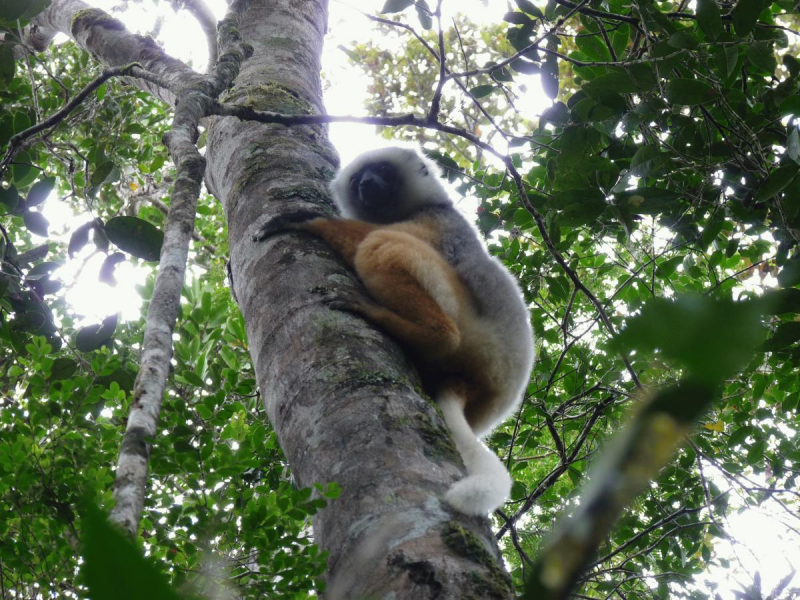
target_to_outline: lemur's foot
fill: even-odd
[[[322,298],[322,302],[327,305],[330,309],[362,315],[371,308],[375,307],[375,303],[370,298],[363,294],[352,290],[339,290],[328,294]]]

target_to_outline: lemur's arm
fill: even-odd
[[[322,239],[352,267],[357,247],[372,231],[376,230],[378,226],[360,221],[322,217],[318,213],[306,210],[302,210],[284,214],[272,219],[265,224],[254,237],[254,241],[262,241],[274,235],[286,232],[305,232],[316,236]]]

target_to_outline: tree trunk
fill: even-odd
[[[339,161],[323,126],[286,127],[241,122],[234,118],[215,118],[208,135],[206,183],[225,208],[228,221],[234,289],[245,318],[252,357],[265,406],[300,487],[336,481],[343,490],[313,521],[317,544],[330,553],[327,598],[511,598],[512,590],[487,520],[456,514],[441,501],[450,483],[464,476],[463,467],[436,405],[421,394],[418,376],[402,351],[388,336],[352,315],[327,309],[319,300],[328,292],[360,284],[320,241],[299,235],[283,235],[258,244],[251,237],[266,219],[291,206],[333,210],[326,189]],[[243,40],[254,47],[254,56],[245,62],[234,85],[222,100],[286,114],[324,113],[320,81],[320,59],[327,22],[327,0],[235,0],[246,11],[238,24]],[[78,0],[58,0],[40,16],[28,40],[41,48],[60,30],[108,66],[137,62],[177,88],[199,75],[163,54],[151,41],[125,32],[120,23]],[[172,104],[173,93],[136,79],[136,83]]]
[[[218,118],[209,133],[207,184],[224,204],[228,220],[234,288],[246,322],[252,358],[266,408],[299,486],[337,481],[343,492],[313,521],[317,544],[330,553],[327,598],[415,598],[510,598],[511,588],[486,519],[467,518],[452,511],[440,501],[445,490],[463,474],[460,460],[436,406],[419,392],[419,380],[401,350],[388,337],[353,315],[330,310],[320,301],[326,292],[359,285],[348,271],[318,240],[298,235],[283,235],[258,244],[251,239],[264,221],[290,206],[331,210],[326,186],[337,166],[337,158],[323,127],[269,126]],[[225,101],[283,113],[324,112],[318,73],[328,10],[325,1],[258,0],[251,3],[240,25],[240,34],[255,50]]]

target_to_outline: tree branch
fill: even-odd
[[[176,167],[177,173],[166,226],[158,271],[146,323],[139,370],[134,386],[133,401],[119,455],[114,486],[115,505],[109,517],[134,538],[137,534],[143,508],[152,440],[156,437],[161,403],[165,393],[172,351],[172,336],[180,308],[180,295],[184,280],[189,245],[193,228],[201,182],[205,171],[205,160],[196,147],[199,121],[207,114],[215,98],[230,86],[238,74],[241,63],[253,50],[242,43],[234,24],[235,13],[220,24],[221,47],[225,50],[212,74],[181,90],[181,101],[176,108],[171,131],[163,137]]]
[[[218,59],[217,28],[217,21],[213,13],[204,0],[174,0],[174,3],[178,5],[182,4],[185,9],[193,15],[200,25],[206,37],[208,49],[208,59],[207,72],[212,72],[217,63]]]
[[[132,34],[126,30],[124,24],[101,10],[93,7],[80,0],[54,0],[45,10],[34,18],[25,31],[25,41],[39,51],[44,50],[58,32],[65,34],[79,46],[107,66],[116,67],[138,63],[150,76],[134,80],[139,87],[171,105],[175,104],[175,90],[195,82],[200,75],[184,63],[168,55],[150,38]]]
[[[444,41],[444,35],[441,20],[441,10],[442,0],[438,0],[435,15],[437,22],[438,30],[439,60],[439,77],[437,87],[431,101],[430,109],[428,115],[429,121],[436,121],[439,115],[441,99],[444,86],[447,80],[446,51]]]

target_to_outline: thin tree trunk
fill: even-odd
[[[386,336],[354,316],[326,308],[320,300],[326,292],[359,285],[320,241],[297,235],[283,235],[259,244],[251,238],[265,220],[291,205],[331,210],[326,188],[338,162],[324,128],[262,125],[218,118],[209,135],[207,184],[225,206],[228,221],[234,288],[245,319],[259,386],[269,415],[299,486],[337,481],[343,492],[313,522],[317,542],[330,553],[327,598],[414,598],[508,598],[512,594],[486,519],[468,518],[453,512],[440,499],[453,480],[463,476],[461,463],[435,404],[419,394],[419,383],[403,352]],[[240,25],[241,37],[255,48],[226,101],[283,113],[323,112],[319,72],[327,12],[326,1],[253,0]]]

